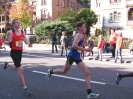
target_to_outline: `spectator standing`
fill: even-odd
[[[66,32],[62,32],[62,35],[60,40],[61,44],[61,50],[62,48],[61,55],[62,57],[63,55],[63,51],[65,48],[65,57],[67,57],[67,48],[68,46],[67,42],[68,44],[68,39],[66,35]]]
[[[99,39],[97,47],[98,47],[98,56],[100,61],[102,61],[102,55],[104,47],[104,40],[102,35],[99,35]]]
[[[115,58],[115,53],[116,45],[117,35],[115,31],[115,29],[111,29],[111,33],[109,41],[110,43],[110,48],[112,53],[112,57],[110,58]]]
[[[123,40],[122,33],[119,33],[117,37],[116,46],[116,53],[115,62],[116,64],[118,57],[118,53],[120,57],[120,63],[122,63],[122,52]]]
[[[53,31],[52,36],[52,53],[54,53],[54,47],[55,45],[56,53],[58,53],[57,46],[57,36],[55,32],[56,31]]]
[[[87,52],[86,56],[90,56],[90,53],[91,53],[93,57],[93,51],[94,43],[91,37],[90,36],[87,42],[88,46],[88,48],[91,48],[93,50],[90,52]]]
[[[132,39],[129,45],[130,53],[131,54],[133,54],[133,39]]]
[[[0,49],[4,48],[5,49],[7,48],[3,47],[2,48],[3,43],[3,39],[0,33]],[[1,54],[1,50],[0,52]]]

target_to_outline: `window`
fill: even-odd
[[[110,17],[109,22],[113,22],[113,23],[117,22],[121,22],[121,12],[114,11],[113,13],[110,13]]]
[[[73,3],[73,8],[75,11],[75,3]]]
[[[62,0],[62,7],[65,7],[65,0]]]
[[[110,22],[113,22],[113,13],[110,13]]]
[[[41,10],[41,20],[45,20],[46,16],[45,14],[45,10]]]
[[[73,8],[73,2],[71,2],[71,8]]]
[[[118,12],[114,11],[114,22],[117,22],[117,13]]]
[[[118,22],[122,21],[121,20],[121,14],[122,13],[118,12]]]
[[[59,6],[59,0],[56,0],[56,5]]]
[[[79,9],[79,4],[77,7],[77,12]]]
[[[110,0],[110,5],[120,4],[121,2],[121,0]]]
[[[97,23],[100,23],[100,14],[98,14],[97,17]]]
[[[96,0],[96,7],[100,7],[100,0]]]
[[[46,3],[46,0],[41,0],[41,4],[43,7]]]

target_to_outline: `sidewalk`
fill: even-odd
[[[25,52],[31,53],[29,52],[34,53],[40,53],[49,54],[50,56],[51,52],[51,47],[44,47],[46,48],[42,47],[37,48],[39,47],[29,47],[25,46],[23,49],[24,53]],[[132,63],[133,65],[133,55],[131,55],[128,53],[124,53],[122,54],[123,62],[124,63]],[[111,57],[111,53],[103,53],[102,57],[103,56],[102,62],[103,61],[107,61],[114,62],[114,59],[109,58]],[[97,53],[99,52],[95,51],[94,51],[94,55],[93,56],[89,56],[84,58],[86,60],[91,60],[100,61],[96,58],[97,56],[98,54]],[[60,56],[61,51],[62,50],[58,48],[58,53],[54,54]],[[5,46],[7,51],[10,51],[10,47],[7,45]],[[5,49],[0,49],[3,50]],[[119,58],[118,61],[119,63]],[[69,53],[69,50],[68,51]],[[86,52],[85,53],[86,55]]]

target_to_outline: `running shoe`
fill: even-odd
[[[51,69],[48,69],[46,76],[46,78],[48,81],[51,75]]]
[[[86,97],[89,98],[95,98],[99,96],[99,94],[91,93]]]
[[[4,64],[4,68],[5,70],[8,66],[8,64],[7,60]]]
[[[27,88],[25,88],[24,91],[26,96],[30,96],[31,95],[31,91]]]
[[[119,73],[117,73],[116,76],[116,84],[119,85],[119,82],[123,79],[121,78]]]

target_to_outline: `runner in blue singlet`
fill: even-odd
[[[87,87],[87,94],[88,92],[87,98],[95,98],[99,96],[99,94],[96,94],[91,92],[90,77],[90,73],[88,69],[84,63],[81,59],[80,55],[80,51],[85,51],[89,52],[93,50],[90,48],[83,48],[84,40],[84,35],[86,32],[86,27],[84,23],[83,22],[79,22],[78,21],[77,26],[78,33],[77,33],[72,41],[72,46],[69,53],[68,54],[66,63],[63,69],[57,69],[53,70],[49,69],[48,70],[46,77],[47,81],[50,78],[51,74],[66,74],[68,70],[69,70],[73,63],[74,62],[76,63],[83,72],[85,76],[85,80]]]

